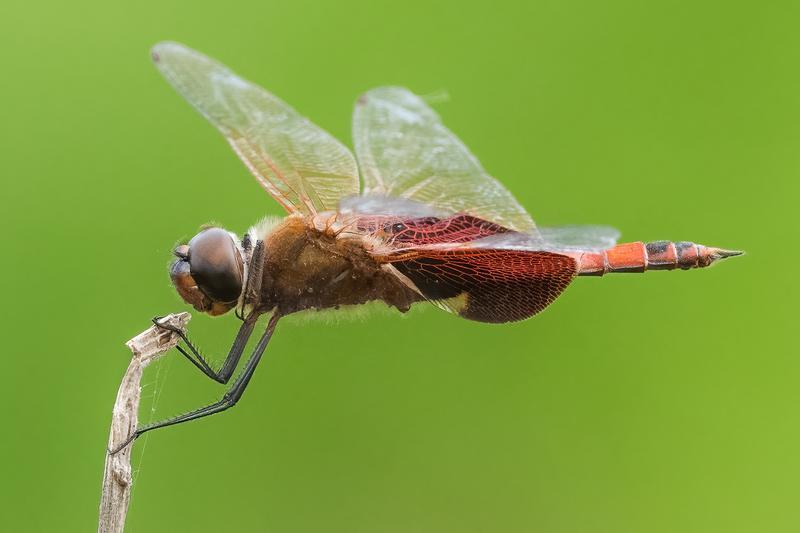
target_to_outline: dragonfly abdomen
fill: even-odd
[[[623,243],[602,252],[586,252],[574,255],[578,265],[577,275],[594,276],[601,276],[607,273],[640,273],[649,270],[664,270],[701,268],[709,266],[717,260],[742,254],[742,252],[709,247],[691,242],[654,241],[649,243],[639,242]]]

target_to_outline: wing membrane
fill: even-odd
[[[160,43],[153,48],[153,58],[160,71],[175,88],[182,95],[225,136],[237,154],[263,187],[289,212],[313,213],[337,208],[339,199],[343,196],[357,194],[359,187],[357,166],[351,152],[331,135],[314,125],[281,100],[260,87],[239,77],[221,64],[179,43]]]
[[[510,229],[535,234],[537,229],[530,216],[501,184],[486,173],[479,162],[459,139],[442,124],[437,114],[419,97],[404,88],[384,87],[371,90],[361,97],[356,104],[353,121],[354,145],[364,181],[364,195],[395,196],[420,202],[452,213],[466,213],[494,222]]]
[[[466,318],[483,322],[499,323],[523,320],[541,311],[556,299],[575,276],[576,262],[570,257],[548,252],[526,252],[511,250],[454,249],[450,250],[419,250],[412,254],[402,254],[391,260],[392,266],[413,283],[420,294],[440,307]]]
[[[516,232],[482,219],[463,213],[442,219],[429,217],[403,220],[386,216],[364,216],[360,225],[363,231],[381,236],[386,247],[374,250],[373,255],[378,261],[392,266],[391,270],[402,282],[439,307],[470,319],[486,322],[506,322],[524,319],[542,310],[555,300],[575,275],[577,264],[572,253],[607,249],[613,246],[619,233],[615,229],[604,226],[573,226],[542,228],[537,235]]]
[[[496,234],[473,242],[474,247],[491,249],[566,252],[598,252],[614,247],[619,236],[619,231],[612,227],[587,225],[588,226],[574,226],[540,227],[538,235],[534,235],[512,232]]]

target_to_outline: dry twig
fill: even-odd
[[[144,367],[159,356],[176,345],[179,339],[175,333],[159,328],[154,325],[126,343],[133,353],[131,361],[120,385],[113,411],[107,450],[115,450],[132,436],[137,427],[140,396],[140,383]],[[127,446],[114,455],[106,454],[99,520],[98,533],[119,533],[123,531],[129,502],[132,480],[130,457],[132,446]],[[183,329],[190,318],[189,313],[182,312],[164,317],[159,322]]]

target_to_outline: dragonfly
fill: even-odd
[[[549,306],[577,276],[700,268],[741,253],[687,242],[658,241],[617,244],[618,230],[605,226],[540,227],[502,184],[487,173],[467,147],[446,127],[424,99],[402,87],[380,87],[364,93],[355,103],[352,127],[355,155],[344,145],[265,89],[240,77],[221,64],[181,44],[166,41],[155,46],[151,55],[159,71],[186,100],[218,129],[257,181],[287,213],[283,220],[265,219],[240,236],[217,226],[205,226],[187,243],[177,246],[169,273],[181,298],[199,311],[216,317],[232,311],[243,322],[220,368],[213,367],[180,329],[175,331],[186,345],[177,349],[204,374],[222,385],[230,382],[261,315],[270,319],[237,378],[219,401],[170,419],[138,428],[129,442],[146,432],[222,412],[239,402],[281,318],[302,311],[329,309],[380,301],[404,313],[418,302],[428,302],[466,319],[490,323],[506,323],[528,319]]]

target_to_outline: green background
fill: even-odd
[[[111,407],[129,355],[122,342],[148,326],[149,316],[186,309],[169,284],[166,269],[172,245],[212,219],[239,233],[265,214],[280,214],[215,131],[168,86],[149,62],[148,47],[162,39],[178,40],[205,52],[274,92],[348,144],[351,106],[360,91],[394,83],[424,94],[448,91],[450,100],[437,106],[444,119],[542,224],[603,223],[619,227],[625,240],[685,239],[749,252],[710,270],[578,279],[557,303],[533,320],[504,327],[472,323],[427,307],[408,314],[380,310],[350,319],[284,320],[241,405],[223,415],[150,434],[135,445],[136,476],[128,531],[412,532],[793,532],[799,530],[800,368],[796,339],[798,207],[800,160],[800,8],[796,2],[621,1],[446,2],[163,2],[45,2],[5,0],[0,7],[0,164],[2,184],[3,409],[0,529],[7,531],[93,531]],[[172,352],[145,374],[143,421],[160,419],[215,399],[223,392]],[[221,357],[237,328],[235,318],[195,318],[189,328],[201,346]]]

